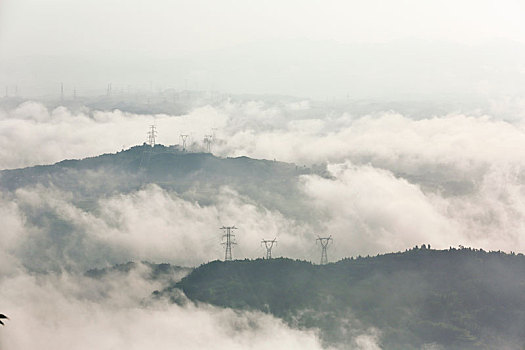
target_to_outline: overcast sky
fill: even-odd
[[[270,1],[149,0],[1,0],[0,5],[0,80],[11,86],[18,84],[22,92],[40,91],[55,86],[60,81],[86,89],[100,86],[102,91],[107,83],[122,84],[198,89],[214,89],[234,92],[275,93],[315,97],[343,96],[350,94],[358,98],[376,96],[447,93],[499,91],[511,78],[511,86],[503,93],[520,93],[525,66],[522,62],[525,40],[525,6],[522,1],[512,0],[419,1],[415,0],[320,1],[300,0]]]

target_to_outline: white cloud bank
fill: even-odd
[[[90,349],[231,349],[323,349],[317,336],[313,331],[302,331],[291,329],[281,321],[266,314],[253,312],[240,312],[203,305],[197,306],[190,304],[182,306],[160,302],[140,307],[140,298],[147,298],[154,285],[144,280],[139,272],[125,276],[113,276],[109,279],[99,281],[63,273],[59,275],[34,276],[22,274],[2,280],[0,294],[2,310],[9,310],[10,319],[0,330],[0,344],[3,349],[71,349],[75,350]]]
[[[215,107],[199,107],[185,116],[139,115],[115,111],[89,111],[74,113],[62,107],[50,111],[38,103],[28,102],[0,115],[0,167],[9,168],[56,162],[65,158],[79,158],[117,150],[143,141],[149,124],[155,122],[159,130],[159,141],[166,144],[177,143],[180,132],[192,132],[195,143],[217,127],[214,153],[225,156],[242,155],[311,164],[327,162],[333,178],[302,176],[299,183],[319,218],[321,230],[262,205],[230,188],[222,188],[210,205],[200,205],[153,185],[125,194],[117,194],[98,199],[94,210],[86,211],[74,205],[71,194],[52,188],[34,186],[3,194],[0,200],[0,251],[4,259],[0,269],[0,309],[9,311],[12,321],[0,331],[2,349],[30,349],[38,346],[58,349],[111,348],[254,348],[321,348],[314,333],[293,330],[267,315],[235,312],[200,306],[155,305],[139,306],[139,300],[152,292],[139,275],[128,281],[118,280],[118,284],[127,286],[125,295],[116,296],[117,289],[103,290],[64,270],[81,271],[87,268],[134,260],[167,261],[183,265],[195,265],[222,257],[219,226],[237,224],[239,246],[234,248],[234,256],[255,258],[265,254],[259,240],[278,234],[279,243],[273,255],[317,260],[319,252],[314,245],[316,234],[331,234],[337,243],[329,251],[330,260],[346,256],[394,251],[425,243],[440,248],[462,244],[487,249],[525,251],[525,182],[522,174],[525,163],[525,126],[519,116],[510,122],[486,115],[453,114],[418,120],[391,112],[360,116],[313,110],[309,103],[273,104],[262,102],[235,103],[226,101]],[[354,339],[355,348],[377,349],[375,334],[363,334]],[[63,272],[46,276],[26,274],[25,267],[36,267]]]
[[[240,256],[259,257],[258,242],[268,235],[281,234],[278,251],[284,255],[317,260],[317,253],[311,242],[316,234],[332,233],[339,242],[337,257],[402,249],[426,242],[440,248],[462,244],[492,249],[525,251],[523,220],[525,216],[522,171],[525,165],[525,126],[517,110],[519,104],[509,101],[495,102],[494,116],[476,112],[469,114],[454,113],[416,120],[393,112],[358,115],[315,109],[309,101],[286,103],[256,101],[234,102],[227,100],[217,105],[198,107],[185,116],[139,115],[117,111],[89,111],[74,113],[62,107],[50,111],[37,102],[27,102],[12,110],[6,111],[0,118],[0,165],[7,168],[53,162],[68,158],[77,158],[115,151],[126,145],[141,143],[149,124],[156,122],[159,132],[159,142],[167,144],[178,143],[180,132],[192,134],[194,149],[199,149],[203,135],[215,132],[214,153],[223,156],[247,156],[296,162],[300,165],[329,162],[334,179],[307,177],[302,180],[303,189],[323,216],[319,220],[325,232],[285,217],[279,212],[268,210],[228,190],[222,191],[217,206],[203,206],[185,201],[157,188],[151,188],[127,195],[109,198],[100,203],[100,212],[87,214],[70,205],[69,210],[86,222],[76,225],[103,244],[131,251],[139,258],[167,259],[184,255],[183,263],[195,264],[222,256],[216,228],[231,223],[239,224]],[[185,252],[191,252],[193,258],[187,261]],[[139,244],[146,236],[148,244]],[[511,111],[516,118],[508,118]],[[121,223],[112,222],[120,217]]]
[[[146,348],[161,349],[183,348],[190,349],[325,349],[315,331],[295,330],[270,315],[257,312],[242,312],[203,305],[178,305],[148,300],[153,290],[162,288],[162,282],[147,280],[148,267],[141,264],[128,274],[113,273],[98,280],[83,276],[82,272],[89,267],[142,259],[190,264],[221,258],[218,227],[222,221],[243,221],[242,232],[238,235],[241,246],[258,248],[248,252],[251,257],[262,256],[259,237],[270,228],[282,232],[278,248],[285,253],[292,253],[312,239],[303,239],[299,226],[280,214],[259,208],[228,188],[221,190],[216,205],[205,207],[184,200],[152,184],[140,191],[100,199],[94,212],[86,212],[74,206],[68,193],[40,186],[17,190],[11,197],[0,200],[0,212],[9,219],[0,228],[0,254],[5,258],[0,275],[0,309],[12,318],[0,331],[0,344],[3,349],[32,349],[38,347],[60,349],[142,349]],[[356,334],[355,349],[377,349],[377,335]],[[45,271],[52,269],[59,271],[43,274],[26,271],[27,267]],[[62,223],[66,223],[69,231],[60,232]],[[52,222],[61,222],[53,227]]]

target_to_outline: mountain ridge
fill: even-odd
[[[300,176],[309,175],[330,176],[323,165],[310,168],[280,161],[248,158],[244,156],[223,158],[207,153],[182,152],[177,146],[166,146],[158,144],[153,147],[143,144],[115,153],[108,153],[97,156],[80,159],[68,159],[52,164],[15,169],[0,170],[0,191],[15,191],[20,188],[38,185],[49,186],[73,193],[77,203],[95,202],[98,198],[110,195],[136,191],[148,184],[155,184],[168,191],[174,191],[186,199],[195,200],[204,205],[211,203],[213,194],[217,194],[224,187],[228,187],[266,207],[276,209],[296,217],[302,214],[295,204],[297,199],[305,197],[298,186]],[[86,204],[88,209],[93,204]]]
[[[179,282],[158,293],[168,296],[173,292],[173,302],[178,300],[178,290],[182,290],[189,299],[195,302],[244,310],[255,310],[270,313],[297,328],[319,329],[323,340],[329,345],[348,344],[357,331],[363,332],[367,329],[380,329],[383,349],[419,349],[432,346],[437,349],[516,349],[525,346],[525,311],[522,306],[525,302],[525,256],[521,254],[485,251],[468,248],[441,250],[428,249],[425,245],[408,251],[368,257],[349,258],[325,265],[315,265],[310,262],[283,258],[267,260],[240,260],[229,262],[215,261],[198,267]]]

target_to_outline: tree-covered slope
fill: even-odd
[[[135,191],[148,184],[155,184],[167,190],[176,192],[185,198],[197,201],[204,205],[209,204],[222,187],[226,186],[268,208],[273,208],[293,216],[303,215],[303,207],[298,201],[304,195],[297,189],[299,175],[316,173],[326,177],[326,172],[321,166],[314,169],[278,161],[252,159],[247,157],[227,158],[217,157],[208,153],[181,152],[178,147],[157,145],[153,148],[147,145],[133,147],[114,154],[107,154],[79,160],[65,160],[55,164],[0,171],[0,191],[13,191],[20,188],[38,185],[60,189],[71,193],[75,202],[87,210],[99,197]]]
[[[80,171],[99,173],[106,175],[127,175],[131,177],[126,179],[115,179],[106,177],[105,182],[117,189],[122,188],[129,188],[147,182],[154,182],[177,188],[183,188],[190,183],[205,181],[211,185],[243,182],[264,184],[270,182],[274,185],[291,179],[298,175],[312,173],[311,169],[299,167],[293,164],[266,160],[257,160],[246,157],[230,158],[220,158],[208,153],[197,153],[181,152],[175,147],[166,147],[158,144],[153,148],[146,145],[133,147],[114,154],[107,154],[79,160],[65,160],[52,165],[44,165],[26,168],[0,171],[1,188],[13,189],[38,183],[45,184],[52,183],[57,186],[65,188],[77,188],[84,185],[76,181]]]
[[[372,327],[380,330],[382,343],[385,349],[419,349],[424,346],[451,349],[522,349],[525,344],[525,256],[468,249],[441,251],[424,248],[367,258],[347,259],[323,266],[287,259],[224,262],[216,261],[199,267],[177,284],[163,291],[167,295],[179,287],[192,300],[241,309],[255,309],[271,313],[298,327],[319,327],[324,340],[329,343],[346,344],[356,333]]]
[[[110,267],[88,270],[83,274],[87,277],[98,279],[109,277],[111,278],[113,275],[120,274],[125,275],[144,267],[146,270],[144,274],[149,280],[167,280],[180,279],[179,276],[184,276],[190,272],[192,268],[178,266],[165,263],[153,263],[145,261],[140,263],[130,262],[122,264],[117,264]]]

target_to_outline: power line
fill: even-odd
[[[272,239],[274,240],[267,240],[263,239],[261,242],[261,247],[263,243],[266,249],[266,259],[270,259],[272,258],[272,254],[271,254],[273,246],[277,244],[276,238]]]
[[[319,237],[319,235],[317,239],[316,240],[316,244],[318,240],[319,241],[321,245],[322,249],[321,256],[320,264],[323,265],[328,263],[327,250],[328,244],[329,246],[330,241],[334,241],[333,240],[331,236],[327,237]]]
[[[238,229],[234,226],[224,226],[220,228],[226,232],[223,236],[223,241],[226,237],[226,241],[224,241],[221,244],[225,246],[225,261],[231,261],[233,260],[232,255],[232,245],[236,245],[237,244],[235,241],[235,235],[231,232],[236,229]]]

